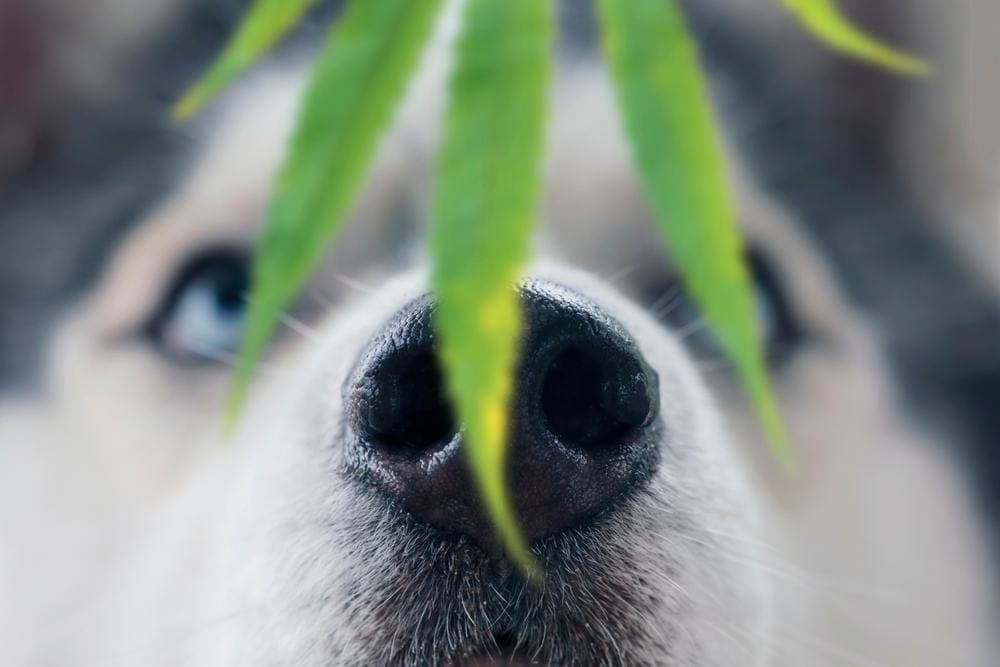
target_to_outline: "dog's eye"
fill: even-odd
[[[782,286],[771,266],[759,252],[751,251],[748,255],[748,262],[754,287],[758,328],[768,359],[772,362],[778,362],[793,351],[801,339],[801,331]],[[666,289],[659,288],[651,308],[654,315],[677,332],[690,348],[701,356],[713,357],[721,354],[720,343],[707,327],[696,306],[682,290],[678,281],[670,280]]]
[[[783,287],[775,272],[762,254],[752,250],[748,257],[748,261],[755,287],[758,328],[767,353],[770,359],[775,360],[791,352],[800,341],[802,336],[802,331]]]
[[[236,351],[242,339],[245,323],[249,282],[248,259],[239,253],[228,251],[217,251],[201,256],[189,263],[179,272],[165,298],[150,323],[150,332],[154,342],[173,358],[180,361],[191,361],[224,359]]]

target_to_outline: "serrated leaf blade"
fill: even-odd
[[[297,25],[306,11],[314,4],[315,0],[256,0],[235,33],[210,67],[202,76],[181,98],[174,106],[171,113],[176,120],[190,117],[241,73],[268,51],[289,31]]]
[[[688,289],[706,321],[737,368],[778,458],[790,466],[791,456],[761,352],[756,325],[754,304],[726,177],[723,154],[694,42],[675,0],[599,0],[599,6],[603,40],[635,162],[665,242]]]
[[[900,73],[912,75],[926,75],[931,73],[931,67],[922,60],[891,47],[868,35],[849,21],[839,8],[834,0],[783,0],[784,4],[812,34],[839,52],[863,61],[869,62]]]
[[[317,62],[303,99],[287,157],[278,177],[258,247],[247,329],[227,409],[227,421],[232,424],[244,399],[249,381],[283,309],[293,300],[325,251],[328,240],[342,224],[380,137],[404,91],[435,22],[442,0],[355,0],[332,33],[329,44]]]
[[[449,392],[463,427],[466,455],[488,511],[508,556],[529,574],[537,574],[537,566],[521,534],[511,504],[504,473],[509,402],[521,331],[521,316],[516,284],[529,252],[538,197],[547,89],[551,74],[552,9],[549,0],[470,0],[467,6],[451,84],[444,139],[438,163],[432,244],[434,259],[433,284],[437,296],[436,323],[442,342],[441,351]]]

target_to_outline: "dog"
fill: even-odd
[[[249,76],[186,133],[191,145],[168,192],[143,211],[106,263],[95,286],[56,325],[40,390],[8,393],[0,406],[0,473],[7,547],[0,554],[0,647],[10,664],[260,664],[411,665],[578,664],[609,665],[995,664],[994,578],[987,529],[952,454],[906,413],[880,330],[846,297],[804,220],[768,187],[734,129],[726,135],[731,174],[758,302],[758,322],[796,459],[794,475],[775,463],[735,378],[671,267],[634,173],[605,71],[594,54],[562,63],[554,86],[538,253],[519,288],[527,324],[516,382],[509,473],[518,516],[545,575],[529,582],[498,551],[464,464],[461,436],[439,387],[423,242],[453,18],[446,18],[378,155],[349,220],[260,367],[236,436],[224,438],[219,422],[244,321],[253,247],[308,65],[302,53],[277,60]]]

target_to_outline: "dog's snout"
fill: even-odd
[[[550,283],[531,281],[521,291],[526,326],[511,413],[511,437],[506,477],[522,529],[531,540],[573,527],[602,512],[648,478],[656,465],[660,435],[658,380],[625,330],[612,318],[581,295]],[[383,492],[413,517],[447,532],[466,534],[490,551],[497,545],[466,464],[463,442],[448,402],[436,358],[432,300],[425,296],[407,305],[377,334],[359,362],[347,386],[349,469]]]

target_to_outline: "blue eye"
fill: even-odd
[[[200,257],[186,266],[178,275],[164,302],[151,322],[151,332],[155,343],[171,356],[180,361],[226,360],[236,352],[242,340],[245,325],[249,284],[248,259],[234,252],[218,251]]]

